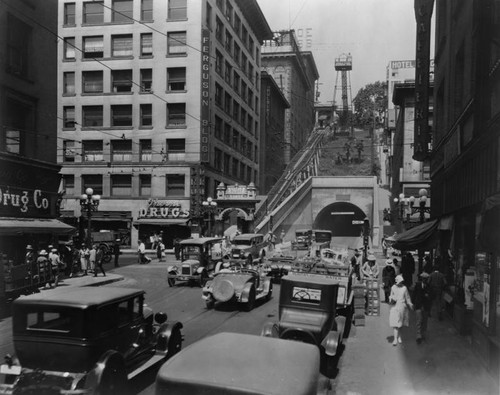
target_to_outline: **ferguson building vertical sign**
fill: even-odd
[[[434,4],[434,0],[414,0],[414,8],[416,20],[416,53],[415,76],[415,110],[414,133],[414,150],[413,159],[417,161],[423,161],[428,157],[430,140],[429,121],[429,82],[430,60],[431,18]]]
[[[209,75],[210,59],[210,32],[206,29],[202,29],[202,42],[201,49],[202,47],[201,68],[201,111],[200,115],[201,121],[201,137],[200,141],[201,157],[201,162],[205,163],[209,162],[209,133],[210,129],[209,127],[210,123],[209,118],[210,114],[209,110],[210,96],[210,79]]]

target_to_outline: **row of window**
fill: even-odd
[[[133,122],[134,116],[132,104],[126,104],[124,105],[111,105],[109,113],[109,127],[134,127]],[[81,106],[81,127],[101,127],[106,126],[104,120],[104,106],[100,105]],[[166,109],[167,113],[166,120],[166,127],[186,127],[186,103],[166,103]],[[139,104],[139,117],[134,117],[139,119],[139,127],[153,127],[153,104]],[[63,128],[68,129],[74,129],[77,123],[75,113],[75,106],[63,106]]]
[[[82,37],[82,45],[76,45],[75,37],[65,37],[63,53],[64,60],[71,61],[76,59],[77,48],[81,48],[82,54],[82,59],[101,59],[105,58],[105,44],[103,35],[97,35],[95,36],[86,36]],[[106,53],[106,57],[119,58],[129,58],[134,56],[133,45],[133,34],[121,34],[119,35],[111,35],[110,40],[110,53]],[[187,54],[186,35],[184,30],[179,32],[167,32],[167,55],[174,56],[183,56]],[[140,33],[140,50],[139,55],[143,57],[153,57],[153,33]]]
[[[246,137],[239,133],[237,129],[232,127],[229,123],[223,122],[223,120],[217,116],[215,116],[215,126],[214,133],[215,137],[229,146],[236,150],[249,159],[257,161],[257,147],[254,147],[251,141],[246,138]]]
[[[257,172],[249,166],[242,162],[238,159],[222,151],[215,147],[214,152],[214,162],[213,164],[215,169],[239,179],[247,183],[254,179],[252,175],[256,176]]]
[[[75,175],[63,175],[65,193],[70,196],[83,194],[86,189],[90,187],[93,189],[95,194],[104,195],[103,180],[103,175],[81,175],[81,191],[75,189]],[[134,175],[130,174],[111,174],[109,180],[109,196],[116,197],[129,197],[136,196],[133,192],[133,181]],[[174,198],[185,197],[185,174],[167,174],[165,177],[165,197]],[[138,174],[138,184],[137,195],[147,197],[151,196],[152,186],[152,174]],[[163,182],[163,177],[155,177],[155,181]]]
[[[144,139],[139,141],[139,149],[137,153],[133,148],[133,142],[129,139],[110,140],[109,147],[109,152],[107,147],[108,145],[101,140],[84,140],[80,143],[73,140],[63,140],[63,162],[75,162],[77,156],[81,156],[83,162],[104,162],[108,154],[111,162],[151,162],[153,158],[153,153],[150,139]],[[177,161],[185,160],[186,147],[186,143],[185,139],[179,138],[166,139],[166,150],[162,155],[164,160]]]
[[[111,0],[111,18],[110,22],[117,23],[129,23],[136,19],[133,12],[134,6],[134,0]],[[82,9],[82,24],[101,24],[105,22],[105,12],[104,1],[84,1]],[[187,19],[187,0],[168,0],[167,16],[168,20],[180,20]],[[76,26],[76,4],[73,2],[64,3],[64,26]],[[153,0],[140,0],[140,21],[153,21]]]
[[[141,93],[152,93],[153,73],[153,69],[139,69],[139,84],[135,83],[132,68],[125,70],[110,70],[110,77],[109,93],[132,93],[134,85],[139,85],[138,87]],[[86,94],[100,94],[104,93],[104,70],[96,70],[94,71],[82,71],[81,76],[81,93]],[[182,92],[186,91],[186,67],[172,67],[166,69],[166,92]],[[71,71],[63,73],[63,95],[76,95],[75,72]]]
[[[243,106],[239,104],[237,100],[233,99],[229,92],[225,92],[221,85],[217,83],[215,85],[215,104],[224,111],[230,116],[237,122],[251,133],[254,131],[252,130],[258,131],[258,124],[255,120],[255,128],[254,130],[253,119],[250,113],[245,110]],[[255,95],[255,110],[256,114],[259,114],[259,98]]]

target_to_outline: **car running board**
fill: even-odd
[[[155,354],[155,355],[151,357],[151,358],[138,368],[127,375],[129,381],[141,373],[155,365],[160,362],[165,361],[165,354]]]

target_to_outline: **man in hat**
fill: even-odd
[[[50,278],[50,271],[48,259],[47,257],[48,255],[47,250],[43,249],[39,252],[38,256],[37,261],[38,270],[41,278],[44,282]]]
[[[32,246],[31,245],[27,245],[26,247],[25,262],[30,271],[32,278],[37,274],[36,265],[36,258],[35,253]]]
[[[364,264],[362,268],[362,274],[364,279],[371,280],[377,280],[379,275],[379,268],[376,262],[376,258],[373,254],[369,254],[371,255],[368,255],[367,260]]]
[[[121,239],[116,239],[114,244],[113,247],[114,263],[114,267],[119,267],[119,256],[121,253],[120,249]]]
[[[385,302],[389,304],[389,297],[392,286],[395,284],[396,271],[392,260],[387,258],[386,262],[386,266],[383,268],[382,273],[382,279],[385,298]]]
[[[52,284],[54,281],[54,287],[57,287],[58,285],[60,273],[60,269],[62,265],[59,255],[59,254],[56,248],[52,248],[51,252],[49,255],[49,260],[51,267],[52,275],[50,278],[49,282],[50,288],[52,288]]]
[[[362,260],[361,252],[357,249],[354,250],[354,254],[351,258],[351,262],[350,260],[351,266],[351,272],[354,273],[358,281],[362,280],[361,279],[361,275],[360,272]]]
[[[433,294],[432,287],[427,283],[430,276],[427,272],[422,272],[419,276],[419,280],[415,284],[413,295],[413,300],[416,316],[416,341],[419,345],[424,340],[427,328],[427,323],[432,304]]]

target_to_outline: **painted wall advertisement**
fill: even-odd
[[[200,121],[200,128],[201,132],[200,147],[201,162],[209,162],[209,149],[210,127],[210,76],[209,72],[210,64],[210,31],[207,29],[202,29],[202,36],[201,50],[202,54],[201,61],[201,98]]]

